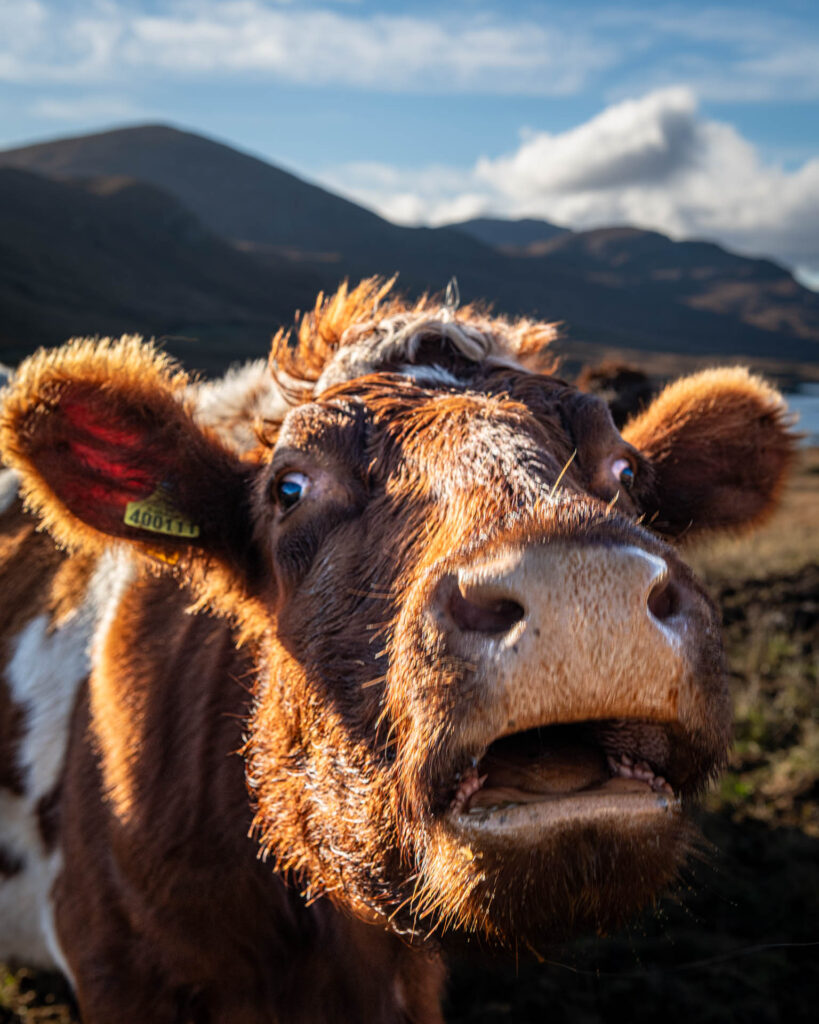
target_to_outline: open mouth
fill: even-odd
[[[607,801],[617,804],[630,795],[654,798],[653,803],[664,809],[679,804],[679,784],[671,770],[671,740],[668,727],[654,722],[619,719],[544,726],[505,736],[492,742],[481,757],[472,761],[455,779],[450,796],[450,813],[457,818],[478,821],[502,812],[505,820],[514,809],[526,807],[528,821],[539,804],[545,812],[560,810],[560,818],[574,807],[581,817],[584,809],[605,807]]]

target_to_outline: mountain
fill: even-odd
[[[72,335],[135,333],[176,336],[167,347],[183,356],[191,356],[190,335],[200,340],[193,365],[215,369],[232,360],[267,352],[271,329],[292,319],[293,308],[311,303],[321,282],[314,274],[281,259],[275,272],[211,233],[172,197],[154,187],[122,177],[70,182],[53,180],[24,171],[0,167],[0,360],[13,363],[39,345],[56,345]],[[220,352],[214,362],[208,353],[214,346]]]
[[[783,331],[805,339],[819,339],[819,296],[799,284],[788,271],[772,260],[741,257],[707,241],[674,241],[657,232],[625,227],[566,233],[529,246],[526,255],[578,271],[587,281],[627,290],[638,290],[683,303],[693,309],[735,317],[745,324],[771,331]]]
[[[486,248],[476,241],[450,229],[405,228],[390,223],[366,209],[261,160],[204,137],[163,125],[146,125],[39,144],[0,152],[0,166],[15,167],[63,179],[122,175],[154,185],[180,201],[216,235],[244,244],[248,251],[325,262],[344,262],[344,272],[359,276],[378,272],[389,273],[392,266],[406,268],[410,286],[437,290],[445,285],[455,265],[480,259]]]
[[[487,245],[503,250],[520,250],[545,242],[555,237],[569,233],[569,229],[559,227],[545,220],[528,218],[509,220],[501,218],[482,217],[453,223],[446,226],[460,231]]]
[[[4,152],[0,158],[4,166],[22,168],[61,179],[124,175],[157,186],[185,204],[214,234],[237,240],[329,253],[338,251],[339,239],[354,235],[371,244],[390,232],[377,215],[262,161],[201,136],[160,125],[147,125],[34,145]]]
[[[632,228],[619,227],[568,233],[528,248],[526,254],[508,258],[519,280],[536,277],[558,289],[565,320],[581,329],[571,332],[588,340],[617,347],[671,351],[699,357],[722,355],[816,363],[819,338],[819,295],[801,286],[786,269],[772,261],[738,256],[708,242],[675,242],[660,233]]]
[[[0,152],[0,168],[7,168],[0,183],[0,266],[1,338],[19,348],[81,332],[125,330],[191,335],[200,339],[198,347],[178,343],[188,364],[208,367],[263,350],[272,328],[343,278],[400,272],[399,286],[406,292],[439,291],[457,274],[463,300],[486,299],[500,311],[562,321],[569,355],[615,349],[632,353],[670,353],[693,360],[732,356],[769,369],[770,361],[815,365],[819,335],[819,296],[799,285],[785,269],[770,261],[745,259],[706,242],[676,242],[658,233],[628,227],[570,232],[543,221],[482,218],[443,228],[409,228],[391,224],[378,215],[265,162],[206,138],[165,126],[149,125],[66,139]]]

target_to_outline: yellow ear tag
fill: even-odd
[[[200,532],[199,526],[183,518],[174,505],[164,486],[160,485],[149,497],[142,500],[128,503],[125,510],[124,522],[134,528],[181,538],[194,538],[199,536]]]

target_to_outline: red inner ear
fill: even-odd
[[[65,397],[60,405],[60,410],[67,421],[74,425],[76,429],[86,431],[101,442],[120,447],[132,447],[140,442],[142,433],[132,428],[118,427],[111,419],[112,409],[109,404],[105,405],[105,418],[101,417],[92,405],[93,397],[83,402]]]
[[[48,436],[41,439],[42,446],[38,460],[44,478],[74,515],[103,532],[123,535],[131,532],[122,519],[127,502],[148,498],[166,477],[171,461],[178,453],[174,444],[174,424],[159,423],[148,409],[121,411],[110,394],[98,389],[76,388],[63,395],[58,407],[50,414]]]
[[[197,424],[186,390],[187,378],[149,348],[127,339],[119,342],[79,343],[53,353],[39,353],[18,369],[14,388],[4,397],[0,439],[10,461],[23,476],[28,505],[60,544],[92,551],[103,549],[109,538],[132,545],[134,551],[179,563],[180,557],[229,569],[232,587],[248,569],[260,574],[252,536],[251,499],[254,470],[221,441],[216,433]]]
[[[90,470],[98,473],[112,483],[120,485],[124,493],[142,492],[154,476],[139,467],[130,466],[119,460],[112,458],[112,453],[80,442],[69,442],[71,450],[78,459],[82,463]]]

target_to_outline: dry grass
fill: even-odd
[[[22,968],[15,971],[0,964],[0,1024],[17,1024],[21,1022],[28,1024],[71,1024],[78,1019],[73,1014],[73,1006],[68,986],[60,976],[44,972],[37,972]]]
[[[726,648],[731,669],[735,712],[735,744],[728,770],[705,806],[738,822],[747,819],[796,827],[807,835],[819,837],[819,643],[816,630],[819,613],[819,449],[804,449],[780,511],[760,533],[747,537],[709,542],[689,553],[691,561],[717,592],[723,613]]]

